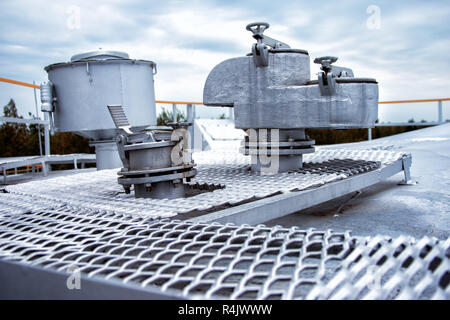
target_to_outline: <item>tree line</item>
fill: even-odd
[[[0,157],[29,156],[40,154],[39,141],[39,136],[38,124],[1,123],[0,128]],[[63,132],[59,132],[51,136],[50,150],[51,154],[91,153],[95,152],[93,147],[89,147],[89,140],[73,133]],[[12,98],[3,109],[3,114],[5,117],[24,118],[18,114],[16,104]],[[44,142],[44,130],[40,129],[41,141]],[[37,117],[28,112],[29,118],[35,119]],[[44,145],[41,149],[44,150]]]

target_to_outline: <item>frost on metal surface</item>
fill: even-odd
[[[190,298],[257,299],[404,299],[449,298],[450,240],[441,241],[431,238],[414,239],[407,237],[391,238],[378,236],[374,237],[354,237],[348,232],[289,229],[277,227],[206,224],[162,220],[158,221],[109,213],[94,212],[90,210],[73,211],[67,207],[56,210],[36,210],[22,215],[4,214],[0,222],[0,260],[10,260],[53,270],[66,271],[75,267],[86,277],[98,277],[118,280],[130,285],[145,288],[156,288],[168,294]]]
[[[305,167],[301,170],[269,176],[265,176],[249,171],[250,158],[236,153],[216,152],[201,152],[194,155],[194,159],[198,164],[198,175],[189,183],[192,188],[211,189],[211,191],[200,193],[190,197],[174,199],[138,199],[124,193],[121,186],[117,184],[117,169],[74,174],[42,181],[38,180],[6,187],[9,193],[0,195],[0,213],[24,213],[32,210],[67,209],[143,216],[149,218],[169,218],[189,212],[209,210],[226,205],[234,205],[247,201],[264,198],[276,194],[287,192],[304,190],[347,178],[352,175],[373,170],[402,158],[403,154],[397,152],[366,150],[318,150],[315,154],[305,155]]]

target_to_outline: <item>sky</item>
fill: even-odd
[[[312,61],[315,56],[333,55],[339,57],[338,65],[352,68],[356,76],[376,78],[379,83],[379,101],[450,97],[450,0],[414,1],[394,1],[358,0],[331,1],[215,0],[204,1],[136,0],[121,1],[85,0],[56,1],[40,0],[1,0],[0,5],[0,77],[39,83],[48,79],[43,67],[53,63],[68,61],[72,55],[97,49],[125,51],[133,58],[151,60],[157,63],[158,72],[155,78],[155,95],[158,100],[201,101],[204,83],[210,70],[223,60],[248,54],[254,40],[244,26],[251,22],[264,21],[271,23],[265,34],[289,44],[292,48],[307,49],[311,58],[311,74],[314,79],[319,69]],[[437,120],[437,103],[379,105],[380,121]],[[0,106],[5,105],[12,97],[16,101],[20,114],[35,113],[33,89],[0,82]],[[450,102],[444,102],[444,119],[450,119]]]

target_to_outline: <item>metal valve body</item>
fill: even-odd
[[[188,134],[186,129],[191,123],[179,123],[169,124],[171,128],[142,131],[136,133],[131,131],[125,112],[120,105],[109,105],[108,109],[116,126],[121,133],[116,138],[117,148],[124,167],[118,173],[118,183],[122,185],[126,193],[131,193],[131,186],[134,186],[134,194],[136,198],[149,198],[168,199],[181,198],[185,196],[184,178],[188,181],[197,174],[195,165],[188,150]]]
[[[124,154],[126,160],[122,169],[118,173],[118,183],[122,185],[127,193],[129,193],[131,185],[134,185],[134,193],[136,198],[168,198],[166,199],[180,198],[185,196],[185,187],[183,183],[183,178],[188,180],[196,174],[196,170],[192,161],[188,162],[173,163],[173,152],[180,153],[174,150],[180,142],[171,140],[172,131],[167,132],[152,132],[152,134],[141,134],[139,139],[134,140],[123,136],[118,137],[118,145],[119,153]],[[150,136],[155,136],[154,141],[148,141]]]
[[[351,69],[331,65],[338,59],[334,57],[322,57],[314,61],[323,65],[316,81],[310,78],[310,57],[306,50],[292,49],[284,43],[268,37],[262,34],[269,24],[263,23],[255,23],[247,26],[257,41],[252,47],[252,54],[226,60],[214,67],[208,76],[204,88],[203,104],[211,106],[226,106],[234,108],[235,127],[246,130],[249,134],[248,139],[253,140],[253,145],[246,140],[242,149],[242,153],[252,155],[252,170],[260,171],[261,167],[258,163],[257,155],[260,151],[276,154],[276,144],[278,144],[280,166],[276,172],[288,171],[302,167],[302,154],[314,152],[313,141],[304,135],[304,128],[365,128],[373,126],[378,116],[378,85],[375,79],[367,78],[355,78]],[[271,136],[272,129],[277,129],[279,139],[274,135],[273,144],[268,144],[265,135]]]

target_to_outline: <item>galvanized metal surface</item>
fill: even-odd
[[[45,296],[64,295],[66,280],[62,275],[70,268],[79,268],[82,274],[81,283],[87,286],[76,297],[125,297],[133,294],[137,297],[165,297],[247,299],[449,299],[450,240],[442,241],[427,237],[420,239],[405,236],[392,238],[382,236],[356,237],[347,232],[292,228],[171,221],[157,218],[172,217],[192,209],[206,210],[232,202],[264,197],[273,194],[307,189],[352,179],[383,170],[398,170],[391,167],[405,157],[405,153],[382,150],[332,150],[320,149],[314,154],[306,155],[305,167],[296,172],[279,174],[274,176],[261,176],[249,171],[249,159],[234,152],[224,153],[204,152],[193,155],[199,166],[199,174],[190,184],[217,189],[187,198],[170,200],[152,199],[138,199],[122,193],[115,180],[117,170],[108,170],[78,174],[6,187],[9,193],[0,193],[0,270],[8,270],[9,262],[19,263],[20,270],[45,273],[50,272],[47,276],[35,277],[14,287],[14,293],[1,291],[9,286],[0,288],[0,296],[33,297],[32,292]],[[53,286],[43,285],[46,278],[53,279]]]
[[[360,196],[345,207],[342,213],[337,213],[337,208],[348,200],[351,195],[339,198],[331,202],[302,211],[301,214],[294,214],[266,223],[270,225],[281,225],[288,226],[293,225],[304,226],[308,228],[343,230],[350,228],[358,234],[372,236],[380,233],[395,237],[405,234],[419,238],[426,236],[430,236],[445,240],[450,236],[450,172],[448,168],[450,161],[450,123],[433,127],[412,131],[367,142],[327,146],[322,148],[331,149],[338,149],[342,148],[384,150],[408,153],[412,154],[413,160],[411,170],[411,178],[418,184],[405,186],[399,186],[401,175],[393,177],[364,190]]]
[[[259,22],[247,25],[257,42],[252,47],[252,55],[234,58],[223,61],[212,69],[205,83],[203,94],[203,104],[213,106],[227,106],[234,107],[235,124],[237,128],[247,129],[251,128],[260,129],[345,128],[372,127],[378,117],[378,84],[373,78],[354,78],[352,69],[332,66],[337,57],[324,57],[316,58],[315,62],[322,64],[323,72],[319,73],[318,81],[310,79],[310,59],[307,51],[290,49],[288,45],[263,35],[264,30],[268,28],[268,23]],[[272,46],[271,50],[266,46]]]
[[[0,265],[0,282],[2,285],[0,291],[0,299],[52,300],[83,299],[112,299],[116,300],[155,299],[175,299],[179,298],[176,294],[172,293],[163,292],[156,287],[152,290],[151,288],[141,288],[134,286],[130,286],[118,280],[107,279],[96,277],[89,278],[82,275],[82,288],[79,290],[68,290],[67,285],[68,275],[66,271],[58,271],[54,269],[43,268],[25,263],[8,260],[1,260]]]
[[[99,141],[92,141],[88,144],[95,147],[96,166],[97,170],[103,170],[115,168],[119,168],[123,165],[119,155],[116,142],[113,140],[101,140]]]
[[[356,174],[357,175],[347,179],[332,182],[319,186],[302,190],[274,195],[270,197],[228,208],[190,219],[190,221],[197,222],[209,222],[232,223],[239,225],[245,223],[253,225],[270,221],[302,210],[340,197],[353,192],[359,192],[363,189],[377,184],[391,176],[402,171],[405,166],[407,168],[409,156],[391,164],[372,171],[364,172],[367,170],[368,162],[362,161],[359,167],[353,160],[341,160],[341,168],[350,175]],[[317,173],[329,170],[325,163],[321,163],[318,169]],[[303,172],[314,172],[316,169],[309,167]]]
[[[264,174],[271,174],[295,170],[303,167],[302,154],[313,153],[315,150],[313,146],[315,141],[306,136],[304,129],[287,130],[271,129],[248,129],[247,134],[240,149],[241,153],[251,156],[251,170],[257,172]],[[273,160],[277,161],[275,167]]]
[[[268,299],[449,299],[450,240],[444,241],[428,238],[417,240],[407,237],[391,238],[379,236],[373,237],[354,237],[348,232],[290,229],[277,227],[269,228],[261,225],[257,227],[214,224],[199,224],[171,221],[150,221],[144,217],[134,218],[119,214],[88,210],[74,210],[67,207],[54,210],[35,210],[22,214],[2,213],[0,223],[0,267],[7,261],[19,262],[24,265],[58,271],[78,270],[82,273],[81,286],[85,279],[104,279],[113,286],[110,290],[124,293],[133,286],[138,290],[147,289],[176,294],[187,298]],[[26,292],[27,286],[34,287],[42,283],[37,277],[16,291]],[[114,286],[116,281],[130,285],[130,287]],[[40,293],[45,296],[47,291],[57,290],[48,287]],[[85,291],[85,295],[93,295],[90,291]]]
[[[282,129],[301,128],[339,128],[370,127],[374,125],[378,112],[378,85],[373,83],[336,83],[336,94],[332,96],[321,96],[318,85],[300,85],[303,80],[299,75],[296,79],[283,79],[282,83],[272,83],[275,78],[271,74],[303,69],[298,68],[299,62],[288,63],[291,55],[300,56],[296,59],[304,57],[309,62],[309,57],[299,54],[279,53],[273,54],[269,53],[269,70],[271,64],[277,71],[262,71],[257,73],[251,57],[244,57],[227,60],[215,67],[209,75],[205,85],[203,101],[205,105],[214,105],[234,106],[234,114],[237,128],[278,128]],[[268,73],[260,78],[255,75],[264,72]],[[309,67],[307,71],[309,81]],[[295,85],[295,80],[300,84]],[[258,104],[253,103],[258,100]]]
[[[169,131],[144,131],[134,134],[130,129],[129,124],[121,106],[108,106],[112,117],[118,129],[122,131],[116,138],[118,153],[124,166],[119,173],[118,183],[123,186],[125,193],[130,194],[132,185],[134,189],[134,197],[139,198],[168,199],[185,198],[185,187],[184,180],[189,181],[196,173],[191,155],[188,149],[189,141],[187,128],[190,123],[174,123],[168,124],[174,129]]]
[[[56,97],[56,106],[54,113],[55,131],[70,131],[95,140],[109,140],[114,138],[116,134],[115,126],[107,109],[107,105],[122,105],[132,127],[141,128],[156,124],[156,118],[153,76],[157,65],[152,61],[128,59],[125,53],[105,51],[98,51],[74,56],[70,62],[53,64],[46,67],[49,79],[54,86]]]
[[[75,62],[77,61],[90,59],[93,60],[119,59],[129,59],[129,55],[127,53],[118,51],[100,50],[96,50],[98,51],[94,51],[78,54],[77,54],[71,57],[71,62]]]
[[[314,154],[305,155],[306,162],[323,164],[319,171],[313,164],[310,171],[277,174],[270,176],[262,176],[249,170],[249,159],[234,152],[228,153],[203,152],[194,154],[194,159],[198,166],[198,175],[188,183],[194,188],[212,190],[186,198],[170,199],[135,199],[133,195],[124,193],[121,186],[117,185],[117,170],[106,170],[79,174],[40,181],[33,181],[19,185],[7,186],[8,194],[0,194],[0,212],[27,212],[31,210],[67,207],[77,209],[97,210],[128,215],[139,215],[154,219],[180,216],[193,211],[199,213],[221,207],[221,208],[263,198],[277,194],[316,188],[332,182],[348,179],[353,175],[351,169],[357,169],[358,173],[367,172],[388,165],[403,158],[404,153],[378,150],[320,150]],[[342,159],[351,159],[343,166]]]

